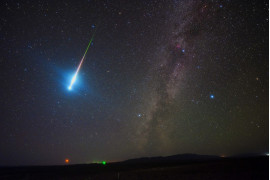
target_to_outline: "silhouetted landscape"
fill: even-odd
[[[268,156],[251,156],[247,157],[247,155],[223,158],[216,156],[212,156],[189,154],[184,154],[180,155],[177,155],[165,157],[148,157],[128,160],[123,162],[109,163],[105,165],[99,164],[83,164],[59,166],[42,166],[8,167],[1,167],[0,174],[0,179],[42,179],[80,179],[84,180],[89,179],[135,179],[133,180],[142,179],[243,179],[247,180],[252,179],[268,179],[269,161]]]

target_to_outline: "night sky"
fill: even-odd
[[[268,1],[253,1],[213,0],[209,1],[189,0],[130,0],[126,1],[112,0],[80,0],[34,1],[4,0],[0,3],[0,117],[0,165],[44,165],[65,164],[65,158],[69,158],[70,163],[90,163],[104,160],[110,162],[148,156],[163,156],[186,153],[190,153],[226,156],[247,153],[268,153],[269,135],[269,36]],[[95,35],[72,90],[67,89],[95,30]]]

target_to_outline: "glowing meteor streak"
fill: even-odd
[[[89,48],[94,38],[94,36],[96,32],[96,29],[91,39],[90,40],[90,41],[82,58],[76,71],[74,75],[68,88],[70,90],[72,90],[72,87],[75,82],[79,71],[81,67],[86,55]]]

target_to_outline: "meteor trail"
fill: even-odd
[[[68,90],[72,90],[72,87],[75,82],[79,71],[81,67],[86,55],[89,48],[94,38],[94,36],[96,32],[96,30],[95,30],[93,35],[92,38],[91,38],[89,43],[83,56],[75,73],[73,77],[69,86],[68,85]]]

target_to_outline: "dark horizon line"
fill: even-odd
[[[148,159],[150,160],[156,158],[163,158],[165,159],[171,157],[182,156],[186,156],[191,155],[200,157],[205,157],[209,156],[209,159],[210,161],[211,159],[210,157],[215,158],[223,159],[238,158],[248,158],[252,157],[269,156],[269,152],[265,153],[259,152],[261,153],[255,152],[251,152],[249,153],[245,153],[232,155],[228,156],[224,155],[215,155],[203,154],[187,153],[177,154],[165,156],[145,156],[132,158],[119,161],[106,161],[106,164],[126,163],[129,163],[129,161],[134,161],[144,159]],[[26,167],[24,168],[31,167],[51,167],[56,166],[60,167],[67,166],[92,165],[96,165],[105,166],[101,163],[97,163],[100,161],[89,163],[77,163],[71,164],[73,163],[63,164],[65,163],[61,164],[41,165],[0,165],[0,168],[13,168]]]

